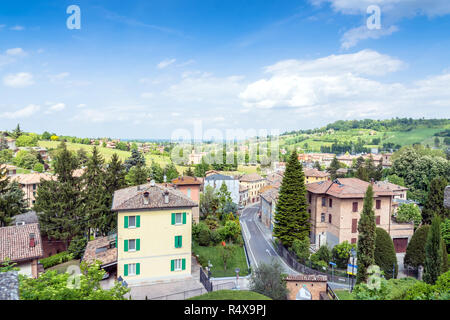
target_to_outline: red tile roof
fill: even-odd
[[[306,168],[308,169],[304,169],[304,172],[305,176],[310,177],[318,177],[322,178],[329,177],[330,175],[329,173],[321,171],[315,168]]]
[[[340,178],[333,181],[324,181],[308,184],[306,185],[307,191],[312,193],[319,194],[327,194],[339,198],[364,198],[365,193],[370,183],[356,178]],[[387,190],[374,184],[373,187],[375,197],[382,196],[392,196],[396,194],[393,191]]]
[[[264,178],[260,176],[260,175],[256,173],[251,173],[253,174],[247,174],[243,175],[240,179],[241,182],[254,182],[262,180],[264,180]]]
[[[195,177],[186,176],[182,176],[172,180],[172,183],[175,185],[200,185],[203,183],[203,179]]]
[[[37,259],[43,256],[43,249],[38,222],[33,224],[19,225],[0,228],[0,263],[4,261],[8,258],[12,261],[16,262]],[[35,242],[35,246],[30,248],[30,234],[34,234]]]
[[[94,263],[97,259],[100,261],[102,266],[118,262],[117,261],[117,247],[109,248],[110,242],[115,240],[115,235],[108,237],[101,237],[94,240],[88,242],[82,260],[90,264]],[[104,248],[104,251],[100,252],[96,250],[101,248]]]

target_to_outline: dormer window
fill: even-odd
[[[144,200],[144,204],[147,205],[149,204],[149,194],[150,193],[146,192],[143,194]]]

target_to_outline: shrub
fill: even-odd
[[[317,256],[319,260],[324,261],[328,266],[328,264],[331,260],[331,252],[327,245],[322,245],[316,253]]]
[[[194,241],[199,242],[198,239],[199,235],[201,230],[209,230],[208,226],[204,223],[202,222],[198,222],[200,223],[193,223],[192,228],[192,236]]]
[[[74,259],[73,255],[66,251],[64,251],[49,257],[41,259],[40,262],[43,265],[44,269],[50,268],[51,267],[68,261]]]
[[[221,232],[223,236],[223,240],[230,240],[234,242],[240,234],[241,232],[240,226],[237,222],[233,221],[227,221]]]
[[[310,255],[310,241],[308,237],[304,237],[304,239],[303,240],[297,239],[294,240],[292,246],[292,250],[296,255],[300,263],[301,263],[305,264],[308,259],[309,259]]]
[[[398,271],[398,267],[397,262],[396,255],[393,242],[389,235],[384,229],[380,228],[376,228],[376,236],[374,257],[375,259],[375,264],[379,266],[384,273],[385,278],[388,279],[392,278],[392,272],[395,265],[395,271],[394,278],[396,278]]]
[[[218,228],[220,224],[219,220],[211,215],[209,215],[204,221],[204,222],[208,227],[210,230],[214,230]]]
[[[76,238],[72,239],[68,248],[68,252],[72,255],[74,259],[80,259],[82,256],[86,247],[87,243],[87,239],[84,237],[78,237],[80,238]]]
[[[404,222],[414,222],[415,227],[417,228],[420,224],[422,221],[422,216],[419,207],[412,203],[408,204],[402,204],[398,209],[395,217],[397,222],[403,223]]]
[[[338,268],[347,268],[347,264],[350,257],[350,253],[352,247],[356,249],[356,245],[355,244],[351,244],[347,241],[345,241],[333,247],[332,252],[332,257]]]
[[[221,231],[220,233],[220,229],[218,230],[212,230],[210,233],[210,240],[213,245],[215,245],[224,240]]]
[[[33,167],[33,171],[35,171],[41,173],[44,171],[44,165],[40,163],[36,163]]]
[[[404,259],[404,264],[412,267],[417,268],[421,265],[423,266],[425,262],[425,245],[427,238],[428,230],[430,229],[430,225],[423,225],[415,231],[408,245]]]
[[[199,232],[198,237],[198,241],[199,245],[204,246],[209,246],[210,244],[211,239],[210,232],[208,229],[203,229]]]

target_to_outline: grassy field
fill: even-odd
[[[74,260],[67,261],[67,262],[56,265],[45,270],[55,270],[59,272],[57,273],[64,273],[66,272],[68,267],[71,266],[80,266],[80,262],[78,259],[74,259]]]
[[[385,142],[391,142],[395,144],[404,145],[409,145],[415,143],[421,143],[425,141],[431,141],[430,146],[434,146],[434,138],[431,138],[434,134],[443,130],[443,128],[419,128],[421,129],[416,129],[406,132],[387,132],[387,139],[382,140]]]
[[[233,253],[231,258],[227,263],[227,270],[224,269],[223,262],[220,253],[223,247],[220,245],[212,247],[206,247],[193,244],[192,250],[194,254],[204,257],[214,266],[211,269],[212,277],[227,277],[236,275],[235,270],[236,266],[240,268],[240,276],[244,276],[248,275],[248,268],[244,248],[239,246],[233,246]]]
[[[228,290],[218,290],[220,291],[215,291],[198,296],[187,299],[188,300],[273,300],[268,297],[258,293],[252,291]]]
[[[333,292],[335,292],[339,299],[340,300],[354,300],[353,294],[346,290],[336,290]]]

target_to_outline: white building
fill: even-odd
[[[235,204],[239,204],[240,197],[239,192],[239,180],[231,176],[222,175],[222,174],[215,173],[210,175],[209,175],[205,178],[204,182],[204,186],[205,190],[208,185],[213,187],[216,191],[219,191],[221,186],[222,186],[222,183],[225,183],[230,194],[232,200]]]

